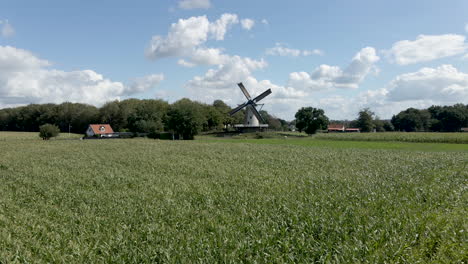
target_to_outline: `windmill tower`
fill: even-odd
[[[237,84],[247,99],[247,101],[234,109],[229,113],[231,116],[239,111],[244,108],[246,109],[245,114],[244,124],[238,124],[234,126],[239,130],[246,132],[250,132],[262,130],[268,127],[268,124],[262,124],[259,122],[266,123],[256,108],[258,102],[267,96],[272,93],[270,88],[261,94],[256,97],[252,99],[249,93],[241,82]]]

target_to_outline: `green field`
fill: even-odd
[[[212,263],[216,262],[299,263],[327,262],[341,263],[468,263],[468,205],[468,144],[460,144],[319,140],[313,137],[258,139],[216,139],[208,137],[193,141],[164,141],[145,139],[78,140],[57,140],[44,141],[29,134],[0,133],[0,263]]]
[[[445,143],[468,144],[468,133],[446,133],[436,132],[438,133],[430,132],[387,132],[383,133],[330,133],[320,134],[316,136],[317,139],[330,140],[358,141],[393,141],[404,142]]]

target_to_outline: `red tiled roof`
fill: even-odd
[[[108,124],[90,124],[91,129],[92,129],[95,134],[107,134],[114,133],[114,132],[110,125]]]

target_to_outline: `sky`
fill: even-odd
[[[109,101],[136,98],[162,99],[171,103],[182,98],[188,98],[209,104],[219,98],[233,107],[246,101],[236,83],[242,82],[253,97],[270,88],[273,93],[262,100],[262,109],[280,118],[291,121],[299,108],[309,106],[323,109],[330,119],[356,119],[359,110],[368,107],[381,119],[387,119],[409,107],[424,108],[434,105],[468,104],[468,0],[443,1],[435,0],[394,1],[334,0],[323,1],[297,0],[287,1],[253,0],[144,0],[56,1],[0,0],[0,109],[36,103],[80,102],[100,106]]]

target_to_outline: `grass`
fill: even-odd
[[[38,140],[42,140],[39,136],[39,132],[8,132],[0,131],[0,142],[4,141],[23,140],[32,140],[36,141]],[[60,133],[56,138],[52,138],[49,140],[57,140],[70,139],[75,139],[83,137],[83,134],[65,133]]]
[[[404,142],[445,143],[468,144],[468,133],[445,133],[423,132],[386,132],[382,133],[328,133],[315,135],[317,139],[327,140],[331,140],[354,141],[391,141]]]
[[[322,136],[326,137],[327,134],[320,134],[312,136],[303,136],[306,134],[289,132],[289,134],[275,133],[270,133],[262,134],[262,138],[259,140],[257,133],[247,133],[228,137],[200,136],[196,138],[199,140],[209,142],[239,143],[243,144],[244,143],[268,145],[292,145],[312,147],[346,149],[350,148],[365,149],[377,149],[415,151],[457,151],[468,152],[468,144],[439,143],[433,142],[429,143],[388,140],[377,141],[373,140],[367,140],[359,141],[355,139],[343,140],[348,137],[348,134],[328,134],[331,136],[324,140]],[[332,138],[338,138],[335,140]]]
[[[63,263],[171,263],[256,262],[263,263],[302,262],[435,263],[467,263],[467,174],[468,153],[464,151],[444,151],[371,148],[358,148],[354,145],[334,145],[337,141],[306,139],[292,139],[303,144],[275,143],[281,139],[235,140],[163,141],[143,139],[113,140],[53,141],[8,139],[0,143],[0,263]],[[374,145],[380,142],[363,142]]]

